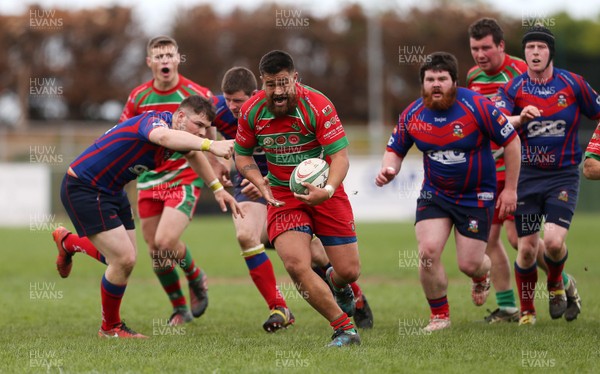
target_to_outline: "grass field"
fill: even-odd
[[[203,217],[195,219],[184,236],[196,259],[209,276],[210,305],[204,316],[182,327],[173,328],[165,326],[171,308],[150,267],[150,260],[142,241],[138,239],[141,254],[129,284],[122,306],[122,316],[132,328],[152,337],[147,340],[99,340],[96,335],[100,322],[99,284],[103,266],[84,255],[77,254],[72,275],[67,279],[60,279],[54,266],[55,248],[48,228],[0,229],[3,260],[0,264],[1,294],[0,322],[1,327],[0,373],[152,373],[156,372],[225,373],[276,373],[284,371],[336,373],[342,372],[387,373],[442,372],[447,373],[483,372],[487,373],[550,372],[600,372],[600,296],[592,291],[600,282],[600,254],[596,232],[600,216],[577,214],[568,241],[570,252],[567,271],[576,276],[583,301],[583,312],[577,321],[551,320],[548,314],[547,292],[537,292],[538,323],[532,327],[520,327],[515,324],[487,325],[481,322],[487,308],[496,308],[493,294],[484,307],[476,308],[470,300],[470,281],[457,270],[452,237],[443,255],[450,281],[449,294],[452,316],[452,328],[428,336],[419,329],[427,323],[428,308],[418,280],[415,257],[416,247],[412,223],[357,224],[362,264],[361,284],[375,313],[375,327],[369,331],[361,331],[362,346],[341,349],[325,349],[332,333],[327,323],[295,291],[276,254],[269,252],[278,276],[278,283],[296,317],[295,327],[272,335],[266,334],[261,327],[269,312],[251,281],[236,245],[233,226],[228,218]],[[542,272],[539,280],[546,282]]]

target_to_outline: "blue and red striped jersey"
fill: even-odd
[[[127,183],[137,178],[142,172],[154,169],[171,156],[173,152],[159,145],[150,142],[149,135],[156,127],[171,128],[172,124],[172,114],[168,112],[158,112],[150,111],[120,123],[108,130],[69,165],[77,175],[79,179],[108,193],[119,193]]]
[[[447,111],[436,111],[425,108],[422,97],[410,104],[400,116],[398,123],[394,129],[386,149],[403,158],[414,143],[423,154],[424,172],[423,190],[458,205],[473,207],[488,207],[494,204],[496,187],[495,165],[489,141],[504,146],[516,136],[516,132],[505,116],[484,96],[467,89],[458,87],[456,101]]]
[[[582,157],[582,150],[578,141],[578,131],[582,114],[593,120],[600,119],[600,97],[582,77],[565,70],[554,68],[552,78],[543,82],[531,78],[525,73],[513,79],[505,86],[500,88],[498,95],[493,100],[498,108],[508,115],[518,115],[528,105],[534,105],[542,112],[540,116],[524,124],[517,130],[522,142],[522,166],[544,169],[559,169],[580,164]]]
[[[237,119],[227,106],[226,101],[223,95],[217,95],[216,98],[216,114],[214,120],[212,121],[212,125],[215,126],[225,139],[235,139],[237,131]]]

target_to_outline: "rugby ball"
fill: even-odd
[[[329,171],[329,166],[326,161],[318,158],[311,158],[303,161],[295,167],[290,178],[289,183],[290,190],[298,194],[307,194],[307,189],[301,183],[306,182],[322,189],[326,184]]]

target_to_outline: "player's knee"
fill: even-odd
[[[466,275],[470,277],[473,277],[477,272],[481,266],[481,262],[471,261],[466,260],[468,261],[460,261],[458,264],[459,270]]]
[[[309,267],[304,265],[303,262],[295,259],[289,259],[284,262],[284,266],[289,275],[294,279],[300,279],[305,271],[311,271],[313,270]]]
[[[537,257],[537,252],[536,247],[530,245],[524,244],[523,243],[519,249],[518,248],[519,255],[524,262],[527,263],[531,263],[536,261]]]
[[[161,236],[157,236],[155,239],[155,246],[156,251],[163,253],[167,253],[172,252],[174,251],[178,242],[178,239],[173,237]]]
[[[358,280],[360,273],[360,268],[357,264],[357,266],[348,266],[341,268],[335,268],[335,271],[338,276],[348,283],[351,283],[357,280]]]
[[[546,248],[546,252],[550,254],[551,255],[559,254],[561,251],[563,247],[563,240],[559,237],[546,237],[548,238],[544,238],[544,243]]]
[[[117,265],[126,276],[130,275],[136,263],[136,255],[135,253],[131,253],[120,257],[115,265]]]
[[[426,243],[422,243],[419,247],[418,254],[420,262],[431,263],[435,261],[438,261],[441,255],[441,251],[438,247],[431,244]]]
[[[236,233],[236,238],[241,248],[248,248],[252,247],[256,245],[252,235],[251,234],[251,233],[246,230],[238,230]]]

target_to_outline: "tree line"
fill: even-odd
[[[23,14],[14,16],[0,15],[0,47],[5,53],[0,55],[0,96],[16,97],[24,119],[40,120],[49,119],[84,120],[89,119],[114,120],[115,107],[122,106],[130,90],[151,77],[145,63],[145,45],[149,37],[134,19],[131,8],[117,6],[73,11],[32,6]],[[315,17],[308,10],[273,4],[253,10],[237,9],[226,15],[217,14],[210,5],[197,6],[180,13],[170,28],[160,33],[171,35],[178,41],[182,57],[180,73],[218,93],[222,76],[231,66],[240,65],[248,67],[258,76],[258,63],[262,55],[272,49],[285,49],[293,55],[302,81],[325,93],[333,102],[346,123],[366,124],[368,117],[368,68],[369,54],[373,51],[368,44],[369,13],[359,5],[349,5],[332,14]],[[600,89],[600,70],[596,68],[600,55],[600,21],[574,20],[566,14],[533,14],[528,17],[512,18],[480,5],[465,8],[450,0],[439,0],[434,6],[424,9],[416,8],[403,12],[392,9],[380,12],[376,19],[380,27],[379,49],[382,60],[380,73],[383,78],[383,121],[394,124],[399,112],[419,95],[418,67],[427,54],[441,50],[455,54],[459,61],[460,83],[464,83],[467,71],[473,64],[469,49],[467,30],[469,24],[483,16],[497,18],[504,28],[508,53],[522,57],[520,38],[525,30],[535,22],[545,23],[557,37],[556,65],[583,75],[593,86]]]

